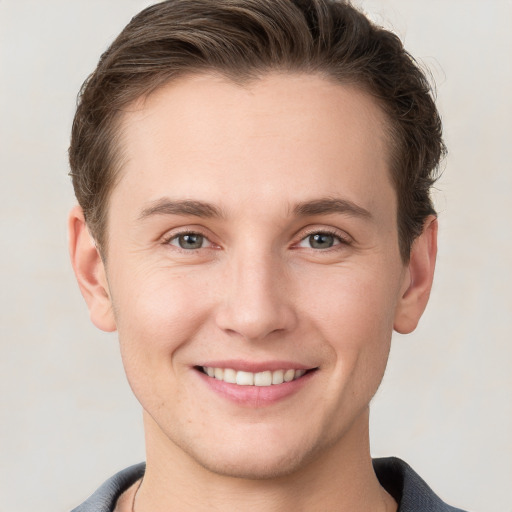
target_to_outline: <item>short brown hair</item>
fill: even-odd
[[[246,82],[273,70],[320,74],[339,83],[356,85],[376,98],[389,120],[391,147],[390,173],[397,194],[398,208],[397,222],[402,260],[408,261],[412,241],[421,233],[426,216],[435,213],[429,192],[436,179],[439,162],[445,151],[440,118],[433,99],[430,85],[425,75],[394,34],[373,24],[347,1],[336,0],[168,0],[147,8],[134,17],[102,56],[96,69],[87,79],[81,89],[73,125],[69,154],[74,190],[89,227],[100,248],[106,247],[106,221],[109,197],[120,169],[116,141],[121,113],[130,104],[177,77],[187,74],[212,71],[219,72],[236,81]]]

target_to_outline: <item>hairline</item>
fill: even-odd
[[[384,137],[384,144],[387,149],[386,159],[387,175],[394,192],[396,201],[396,224],[398,232],[398,240],[401,257],[404,263],[408,263],[408,258],[404,257],[403,245],[407,242],[400,233],[400,210],[398,185],[393,176],[393,167],[396,163],[400,149],[401,141],[396,124],[386,109],[385,102],[381,100],[373,93],[368,85],[348,75],[346,79],[337,76],[322,69],[303,66],[290,67],[282,66],[269,66],[258,69],[240,71],[218,67],[208,66],[201,67],[197,66],[172,73],[164,80],[165,73],[155,76],[152,84],[148,84],[146,88],[141,87],[138,95],[119,107],[116,113],[110,121],[108,129],[111,135],[108,149],[111,155],[111,168],[109,172],[109,182],[104,199],[100,207],[100,220],[96,224],[100,232],[91,231],[104,261],[106,261],[108,251],[110,202],[112,194],[122,178],[122,172],[128,160],[123,150],[124,124],[127,115],[144,108],[145,103],[153,96],[168,86],[195,78],[204,77],[219,78],[240,87],[248,87],[272,74],[290,76],[298,76],[318,77],[338,86],[351,88],[364,94],[371,99],[383,117],[382,130]]]

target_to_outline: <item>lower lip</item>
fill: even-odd
[[[240,405],[251,407],[261,407],[271,405],[281,401],[297,393],[303,386],[309,382],[317,371],[310,371],[298,379],[280,384],[268,386],[244,386],[225,382],[221,380],[210,377],[198,370],[194,370],[206,385],[213,391],[227,399]]]

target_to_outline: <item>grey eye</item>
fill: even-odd
[[[190,250],[202,248],[204,243],[205,239],[201,234],[193,233],[189,233],[183,234],[177,236],[170,241],[171,245],[176,245],[183,249],[188,249]]]
[[[318,249],[326,249],[331,247],[335,245],[336,239],[333,235],[326,233],[316,233],[309,236],[308,241],[311,248]]]

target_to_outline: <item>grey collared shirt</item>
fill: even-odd
[[[465,512],[460,509],[448,505],[441,500],[408,464],[397,458],[392,457],[373,460],[374,469],[381,484],[386,490],[399,504],[398,512]],[[83,503],[70,512],[113,512],[117,501],[121,494],[143,476],[145,471],[145,464],[141,463],[122,470],[109,479],[92,495]]]

